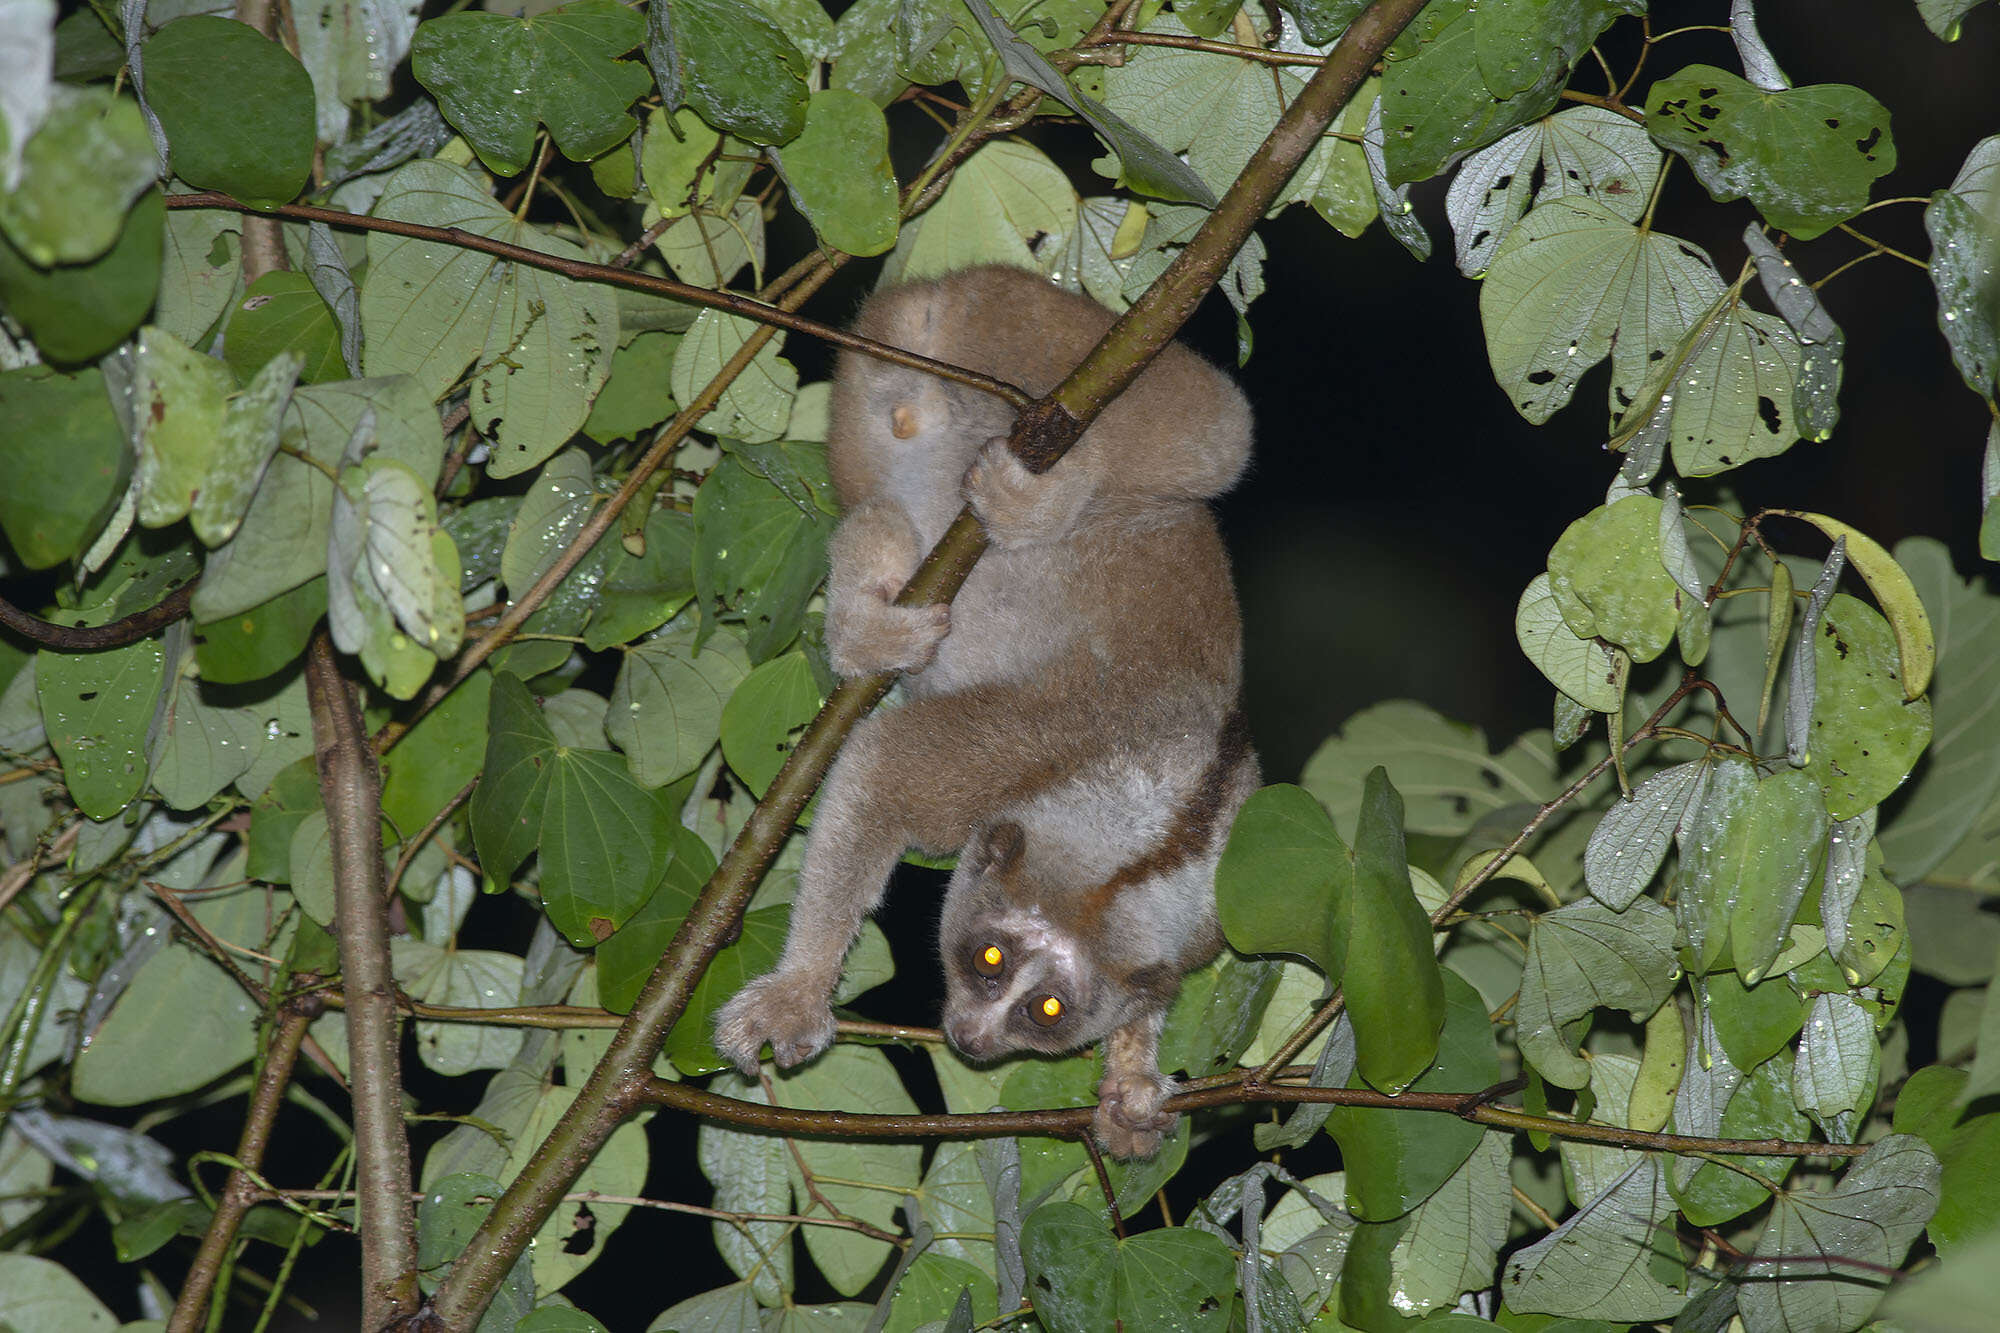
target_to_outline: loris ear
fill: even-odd
[[[1021,826],[1013,821],[1007,821],[978,830],[963,852],[971,871],[993,873],[1005,872],[1018,863],[1024,849],[1025,839]]]

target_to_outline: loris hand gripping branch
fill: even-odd
[[[1013,410],[993,396],[850,352],[842,353],[832,393],[829,463],[846,515],[832,539],[826,636],[834,667],[843,677],[902,670],[908,700],[860,722],[828,775],[808,840],[780,965],[748,985],[718,1015],[717,1046],[752,1077],[764,1042],[787,1068],[818,1055],[835,1036],[830,1001],[846,952],[906,848],[960,855],[945,898],[940,946],[948,985],[943,1027],[954,1046],[977,1061],[1025,1050],[1057,1054],[1102,1040],[1106,1063],[1093,1130],[1108,1152],[1127,1157],[1151,1154],[1174,1119],[1161,1109],[1174,1084],[1157,1067],[1158,1034],[1183,974],[1219,952],[1212,875],[1234,814],[1259,779],[1239,714],[1240,622],[1225,553],[1205,502],[1234,483],[1249,456],[1251,412],[1229,377],[1177,344],[1166,349],[1046,475],[1030,474],[1005,446]],[[1021,270],[978,268],[878,293],[860,311],[856,332],[1046,393],[1071,371],[1114,321],[1110,311]],[[965,501],[973,506],[992,543],[950,607],[897,607],[892,600]]]

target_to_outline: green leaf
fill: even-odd
[[[1965,1102],[1969,1076],[1961,1069],[1932,1065],[1913,1074],[1897,1096],[1893,1125],[1896,1132],[1921,1135],[1942,1161],[1939,1205],[1928,1225],[1928,1235],[1942,1256],[1974,1252],[1978,1245],[1967,1245],[2000,1227],[2000,1195],[1993,1190],[1993,1181],[2000,1178],[2000,1113],[1969,1114]]]
[[[1059,100],[1089,124],[1117,157],[1123,184],[1154,197],[1215,207],[1217,195],[1191,165],[1123,119],[1109,107],[1076,90],[1048,59],[1015,32],[986,0],[967,0],[966,7],[996,50],[1008,75]],[[1106,74],[1106,89],[1122,89],[1127,76],[1135,83],[1144,81],[1144,74],[1123,75],[1144,59],[1170,55],[1172,49],[1140,47],[1130,51],[1118,79]],[[1050,18],[1038,11],[1022,10],[1019,18],[1047,26]],[[1213,36],[1229,23],[1225,13],[1216,28],[1202,35]],[[1186,6],[1178,8],[1175,16],[1184,20],[1190,16]],[[1232,14],[1238,0],[1223,0]],[[1172,145],[1174,150],[1190,147],[1192,143]]]
[[[401,935],[391,940],[395,974],[399,988],[417,1002],[468,1008],[491,1008],[517,1004],[522,977],[523,959],[506,953],[450,947]],[[521,1046],[521,1035],[499,1025],[416,1021],[414,1026],[418,1057],[429,1070],[448,1076],[507,1066]]]
[[[747,784],[752,793],[760,798],[791,752],[796,733],[810,721],[824,701],[804,652],[794,651],[766,662],[754,669],[737,687],[722,710],[718,729],[724,755],[732,771]]]
[[[1975,145],[1949,188],[1935,193],[1925,212],[1925,226],[1933,246],[1929,269],[1938,300],[1940,326],[1963,378],[1974,391],[1991,400],[2000,388],[2000,285],[1995,282],[1995,257],[2000,254],[2000,136],[1992,136]]]
[[[1773,510],[1814,525],[1831,539],[1845,538],[1846,556],[1865,581],[1894,633],[1900,661],[1901,698],[1912,702],[1928,690],[1936,659],[1935,641],[1929,618],[1908,575],[1879,543],[1844,522],[1821,514],[1795,510]]]
[[[1021,1249],[1028,1276],[1028,1293],[1051,1333],[1093,1333],[1110,1328],[1226,1330],[1234,1302],[1235,1260],[1223,1242],[1214,1235],[1191,1228],[1168,1228],[1117,1241],[1095,1214],[1076,1204],[1056,1201],[1034,1211],[1021,1231]]]
[[[627,1013],[714,867],[715,858],[690,830],[682,828],[671,831],[672,858],[657,888],[616,933],[599,945],[596,955],[597,988],[600,1002],[612,1012]],[[745,936],[724,949],[710,970],[756,935],[746,917]],[[754,918],[767,909],[758,909],[747,915]],[[691,1000],[689,1013],[697,1006]]]
[[[1517,604],[1515,620],[1516,637],[1527,657],[1563,695],[1586,710],[1605,713],[1616,713],[1622,706],[1630,664],[1628,653],[1592,638],[1582,638],[1569,628],[1550,586],[1550,576],[1545,572],[1530,582]]]
[[[471,824],[485,874],[497,881],[506,882],[530,852],[540,848],[543,904],[552,921],[577,947],[590,947],[629,918],[651,895],[672,856],[675,812],[660,794],[637,786],[610,752],[560,748],[526,686],[515,677],[500,674],[493,683],[483,780],[471,800]]]
[[[150,781],[164,803],[175,810],[197,810],[248,770],[265,742],[264,720],[254,708],[225,706],[210,697],[199,678],[186,668],[194,664],[185,659],[168,684],[167,699],[153,726],[150,745]]]
[[[1473,1152],[1442,1186],[1407,1216],[1393,1224],[1397,1232],[1387,1258],[1387,1303],[1397,1311],[1412,1314],[1451,1308],[1462,1293],[1490,1286],[1506,1236],[1511,1197],[1507,1182],[1512,1145],[1507,1135],[1483,1134]],[[1366,1224],[1366,1231],[1382,1224]],[[1435,1316],[1425,1327],[1438,1323]]]
[[[607,444],[619,439],[637,439],[642,432],[666,419],[675,409],[668,384],[672,364],[680,339],[675,335],[649,330],[638,334],[614,352],[607,382],[592,403],[590,413],[582,428],[591,439]]]
[[[1690,971],[1707,972],[1722,956],[1733,934],[1741,945],[1758,950],[1758,959],[1735,958],[1747,984],[1755,984],[1780,949],[1805,889],[1819,872],[1829,822],[1815,785],[1802,772],[1788,771],[1760,781],[1748,761],[1732,757],[1714,761],[1707,792],[1690,817],[1683,820],[1677,834],[1682,873],[1676,910]]]
[[[563,445],[585,421],[591,399],[606,379],[618,330],[617,302],[609,289],[505,262],[464,248],[371,232],[360,303],[368,375],[409,373],[432,398],[443,394],[476,362],[470,386],[473,425],[494,443],[489,475],[504,478],[532,469]],[[573,261],[587,257],[576,247],[514,217],[489,196],[482,178],[443,161],[417,161],[392,173],[376,206],[376,215],[464,230]]]
[[[349,372],[340,350],[340,331],[332,313],[305,274],[280,269],[258,277],[231,312],[224,340],[225,358],[241,379],[248,380],[274,358],[289,353],[299,359],[301,382],[314,383],[348,378]]]
[[[1463,161],[1447,196],[1446,210],[1455,234],[1457,261],[1466,277],[1485,273],[1499,247],[1529,208],[1559,198],[1581,197],[1594,200],[1618,216],[1636,224],[1652,194],[1664,158],[1639,125],[1607,108],[1576,106],[1526,126]]]
[[[1827,608],[1813,647],[1819,682],[1813,705],[1808,773],[1823,786],[1825,806],[1834,818],[1847,819],[1875,806],[1903,783],[1933,732],[1930,700],[1919,698],[1909,703],[1899,667],[1902,660],[1888,625],[1870,606],[1844,594],[1836,594]]]
[[[843,1140],[800,1140],[794,1141],[799,1161],[817,1182],[816,1189],[839,1213],[885,1229],[895,1226],[900,1193],[914,1189],[920,1178],[922,1145]],[[880,1050],[841,1045],[802,1067],[775,1076],[775,1104],[813,1110],[843,1110],[859,1105],[891,1114],[914,1114],[917,1109],[885,1055]],[[853,1230],[811,1227],[805,1239],[806,1251],[835,1290],[849,1297],[861,1291],[874,1277],[892,1251],[888,1244]],[[790,1165],[794,1202],[799,1210],[815,1206],[796,1165]]]
[[[240,216],[221,210],[178,209],[165,220],[163,255],[157,302],[151,321],[187,343],[199,343],[222,315],[240,277]]]
[[[1704,1023],[1694,1044],[1674,1104],[1672,1123],[1675,1132],[1702,1137],[1730,1137],[1798,1140],[1806,1135],[1810,1124],[1796,1106],[1792,1085],[1793,1060],[1789,1052],[1782,1052],[1745,1074],[1732,1063],[1710,1024]],[[1771,1195],[1759,1181],[1719,1163],[1679,1158],[1670,1169],[1670,1183],[1687,1221],[1698,1226],[1721,1225],[1763,1204]],[[1763,1180],[1782,1182],[1795,1167],[1798,1159],[1787,1157],[1751,1157],[1734,1160]]]
[[[697,424],[699,429],[715,435],[753,442],[776,440],[784,435],[797,391],[797,370],[778,354],[779,340],[775,337],[762,346],[745,369],[723,393],[715,408]],[[743,346],[757,326],[751,321],[705,309],[680,343],[675,356],[670,384],[674,398],[681,403],[691,402],[720,372],[722,368]]]
[[[1367,708],[1347,719],[1339,735],[1326,741],[1304,765],[1300,784],[1323,802],[1339,825],[1349,826],[1359,813],[1366,773],[1382,764],[1407,804],[1404,827],[1413,834],[1459,837],[1486,816],[1513,806],[1537,806],[1556,793],[1556,760],[1546,732],[1525,734],[1500,755],[1490,754],[1484,734],[1478,727],[1450,721],[1426,706],[1409,701],[1391,701]]]
[[[383,758],[381,805],[384,818],[406,840],[415,836],[465,785],[479,775],[487,744],[487,730],[493,674],[484,669],[473,672],[419,720]]]
[[[1621,913],[1594,902],[1578,902],[1544,914],[1534,923],[1517,1012],[1517,1038],[1523,1055],[1547,1081],[1569,1088],[1582,1088],[1590,1082],[1590,1063],[1572,1050],[1563,1032],[1564,1026],[1600,1007],[1621,1009],[1637,1020],[1649,1016],[1671,993],[1679,975],[1672,951],[1674,924],[1671,912],[1643,897]]]
[[[894,245],[898,230],[899,196],[889,156],[888,126],[881,111],[867,99],[839,88],[812,93],[802,133],[775,156],[793,200],[826,246],[857,256],[880,254]]]
[[[217,966],[200,952],[168,947],[145,961],[73,1065],[72,1089],[78,1100],[108,1106],[133,1106],[190,1092],[248,1061],[257,1052],[258,1005]],[[190,896],[186,905],[205,930],[227,945],[260,953],[269,951],[268,924],[277,908],[290,906],[289,894],[274,899],[256,885]],[[158,1058],[161,1051],[172,1051],[172,1059]],[[232,870],[220,877],[226,880],[241,872]]]
[[[558,1290],[600,1257],[608,1240],[631,1210],[631,1205],[598,1198],[587,1203],[565,1199],[550,1214],[529,1243],[535,1288],[544,1291]],[[573,1190],[628,1198],[643,1193],[649,1157],[644,1127],[629,1120],[614,1130],[575,1179]],[[524,1129],[513,1138],[508,1161],[499,1178],[512,1181],[519,1175],[537,1149],[569,1111],[579,1089],[555,1085],[543,1091]]]
[[[1230,946],[1244,954],[1288,954],[1308,959],[1324,976],[1336,976],[1346,951],[1347,902],[1352,890],[1353,870],[1347,847],[1318,801],[1301,787],[1279,784],[1254,792],[1240,809],[1216,871],[1217,912]]]
[[[1478,1126],[1452,1117],[1373,1108],[1332,1107],[1325,1128],[1340,1145],[1346,1169],[1347,1207],[1358,1219],[1384,1221],[1400,1217],[1433,1195],[1471,1155],[1485,1132]],[[1408,1088],[1419,1091],[1468,1092],[1486,1088],[1499,1080],[1499,1058],[1485,1004],[1468,982],[1449,971],[1441,973],[1445,1023],[1437,1039],[1435,1060]]]
[[[1943,42],[1956,42],[1961,34],[1961,19],[1984,0],[1916,0],[1916,8],[1929,30]]]
[[[228,396],[235,384],[227,366],[219,360],[200,354],[158,328],[142,329],[134,356],[134,406],[138,451],[135,479],[138,521],[146,526],[161,527],[187,516],[195,494],[202,489],[220,445]]]
[[[741,937],[722,951],[704,974],[684,1014],[669,1033],[663,1052],[684,1075],[703,1075],[731,1068],[731,1062],[719,1053],[712,1042],[715,1013],[752,978],[770,972],[776,966],[784,944],[790,917],[789,905],[754,909],[746,914]],[[661,943],[631,969],[634,995],[658,961],[671,930],[658,934]],[[689,903],[703,882],[677,863],[670,876],[688,881],[684,892]],[[687,865],[712,864],[712,855]],[[615,944],[623,935],[623,931],[609,943]]]
[[[160,279],[165,208],[160,192],[148,190],[125,218],[124,227],[109,252],[87,263],[46,268],[38,267],[0,236],[0,304],[31,335],[47,361],[66,363],[92,361],[124,340],[142,321],[154,302]]]
[[[1865,208],[1872,182],[1892,170],[1897,160],[1886,109],[1863,89],[1830,83],[1766,93],[1731,72],[1705,65],[1690,65],[1654,83],[1647,101],[1647,129],[1658,143],[1685,158],[1705,187],[1720,202],[1748,196],[1768,222],[1799,239],[1812,239]]]
[[[1383,122],[1390,183],[1400,185],[1436,176],[1458,154],[1481,147],[1551,111],[1574,63],[1621,10],[1607,0],[1562,0],[1527,6],[1478,7],[1467,0],[1450,0],[1421,15],[1392,48],[1383,83]]]
[[[55,1261],[25,1253],[0,1254],[0,1321],[17,1333],[110,1333],[119,1327],[118,1319],[70,1271]]]
[[[1661,502],[1649,495],[1632,495],[1596,509],[1571,524],[1549,552],[1550,591],[1570,629],[1580,637],[1598,637],[1625,647],[1638,662],[1651,661],[1673,642],[1680,620],[1681,593],[1662,563],[1659,538]]]
[[[594,651],[633,640],[669,621],[694,595],[693,568],[694,527],[691,515],[663,508],[649,515],[639,539],[644,553],[633,555],[631,537],[608,558],[596,608],[585,633],[585,645]]]
[[[1044,273],[1048,269],[1030,246],[1044,237],[1072,235],[1078,220],[1078,197],[1066,174],[1036,147],[1015,138],[997,138],[985,144],[957,167],[938,202],[904,227],[884,273],[898,281],[932,277],[976,264],[997,263]]]
[[[1897,543],[1894,560],[1909,574],[1923,606],[1935,609],[1938,666],[1929,689],[1936,727],[1927,756],[1880,835],[1881,852],[1898,882],[1909,883],[1930,872],[1969,832],[2000,790],[2000,597],[1986,590],[1982,581],[1962,582],[1955,574],[1949,553],[1941,543],[1923,537]]]
[[[1802,1333],[1806,1330],[1859,1327],[1873,1310],[1890,1278],[1938,1205],[1940,1164],[1923,1140],[1907,1135],[1892,1135],[1877,1142],[1845,1172],[1830,1191],[1790,1190],[1775,1196],[1770,1220],[1753,1250],[1761,1280],[1740,1286],[1737,1303],[1747,1326]]]
[[[1834,1142],[1854,1142],[1854,1126],[1874,1102],[1880,1071],[1880,1054],[1873,1020],[1852,996],[1822,992],[1813,997],[1801,1037],[1794,1069],[1794,1099]]]
[[[242,390],[225,403],[221,432],[189,510],[193,530],[203,543],[214,547],[228,541],[237,531],[252,502],[281,443],[281,421],[294,392],[301,365],[297,355],[283,351],[261,366]]]
[[[1340,977],[1356,1033],[1357,1071],[1370,1085],[1389,1093],[1401,1092],[1431,1064],[1447,1014],[1442,979],[1432,946],[1430,921],[1412,891],[1405,844],[1403,803],[1383,767],[1367,774],[1352,852],[1353,878],[1347,904],[1346,947]]]
[[[974,1320],[993,1321],[997,1305],[994,1279],[988,1271],[974,1263],[932,1252],[919,1255],[896,1285],[888,1318],[883,1327],[883,1333],[913,1333],[923,1326],[947,1319],[963,1292],[970,1292],[970,1309]]]
[[[1164,1071],[1180,1070],[1192,1077],[1204,1077],[1229,1069],[1258,1031],[1259,1023],[1278,984],[1281,964],[1243,959],[1226,950],[1213,961],[1184,975],[1180,990],[1168,1012],[1160,1043],[1159,1064]]]
[[[1674,1203],[1666,1188],[1659,1159],[1649,1155],[1639,1158],[1615,1183],[1568,1218],[1558,1229],[1508,1258],[1501,1284],[1507,1308],[1516,1312],[1633,1322],[1671,1319],[1687,1301],[1686,1276],[1673,1226]]]
[[[1525,419],[1540,425],[1568,401],[1581,377],[1608,355],[1613,359],[1609,406],[1614,417],[1638,397],[1656,358],[1670,352],[1724,291],[1708,257],[1691,243],[1636,227],[1616,211],[1591,198],[1554,199],[1528,214],[1495,255],[1480,294],[1481,315],[1495,376]]]
[[[273,458],[235,537],[211,553],[192,607],[198,619],[210,621],[250,610],[326,571],[334,487],[331,479],[367,414],[373,413],[375,458],[400,461],[422,478],[436,477],[444,448],[435,405],[416,382],[399,377],[385,380],[355,380],[300,387],[294,392],[281,429],[281,452]],[[289,455],[288,450],[311,456],[313,463]]]
[[[73,558],[85,549],[124,493],[130,466],[126,441],[111,408],[102,374],[93,366],[68,375],[43,366],[28,366],[0,373],[0,416],[8,425],[0,435],[0,471],[7,479],[0,491],[0,526],[15,557],[30,569],[45,569]]]
[[[717,634],[697,649],[697,633],[692,627],[677,627],[640,642],[625,654],[613,691],[606,725],[610,738],[625,754],[633,777],[646,787],[659,787],[694,771],[719,738],[723,708],[751,670],[740,641],[732,633]]]
[[[44,726],[50,743],[63,766],[63,778],[77,807],[93,819],[107,819],[121,810],[140,792],[147,778],[146,733],[152,720],[164,674],[163,650],[157,637],[97,653],[72,655],[43,650],[37,654],[35,676]]]
[[[196,623],[193,627],[194,648],[202,679],[214,684],[236,684],[264,679],[289,666],[299,657],[328,603],[324,578],[316,578],[261,605],[220,620]]]
[[[214,15],[198,14],[166,23],[143,44],[146,100],[169,136],[173,173],[195,187],[216,189],[258,206],[289,202],[307,184],[316,142],[313,83],[298,59],[248,25]]]
[[[452,13],[420,23],[411,42],[412,67],[418,81],[436,97],[445,118],[497,174],[511,177],[529,166],[538,124],[545,124],[558,148],[574,162],[597,157],[630,136],[638,124],[627,109],[650,88],[647,71],[637,62],[615,59],[639,45],[645,34],[642,18],[613,0],[576,0],[524,18],[477,12]]]
[[[790,39],[761,9],[743,0],[665,0],[649,6],[645,53],[669,110],[686,104],[712,126],[756,144],[779,145],[795,139],[805,127],[808,105],[806,60]]]
[[[1990,1316],[1992,1274],[2000,1263],[2000,1231],[1993,1231],[1960,1252],[1941,1254],[1943,1262],[1894,1285],[1879,1308],[1883,1326],[1904,1330],[1908,1333],[1981,1333]],[[1962,13],[1980,0],[1920,0],[1920,9],[1928,15],[1946,7]],[[1955,22],[1951,35],[1956,36]]]
[[[328,627],[336,648],[359,656],[371,677],[395,698],[412,698],[438,661],[454,655],[463,636],[464,613],[456,548],[438,525],[431,490],[416,472],[397,460],[375,456],[343,471],[334,499],[328,558]]]
[[[693,574],[703,608],[728,605],[742,617],[751,661],[764,662],[788,646],[800,634],[807,602],[825,575],[825,543],[833,522],[817,505],[792,497],[752,469],[735,453],[721,459],[696,492],[693,509],[695,538]],[[803,454],[811,447],[795,446]]]
[[[1629,798],[1615,802],[1603,815],[1591,835],[1582,860],[1585,879],[1590,894],[1615,911],[1623,911],[1651,884],[1679,827],[1704,796],[1709,769],[1696,760],[1666,768],[1639,785]]]
[[[568,448],[551,458],[529,487],[512,522],[500,559],[500,578],[514,598],[523,595],[582,530],[595,507],[596,489],[589,456],[580,448]]]
[[[119,238],[129,209],[158,179],[159,161],[137,104],[103,86],[81,87],[58,84],[51,89],[47,116],[22,148],[20,177],[11,189],[0,189],[0,233],[37,268],[83,263],[101,257]]]
[[[1737,1069],[1754,1070],[1772,1058],[1799,1032],[1804,1020],[1806,1006],[1798,994],[1779,977],[1769,977],[1754,987],[1745,987],[1735,972],[1715,972],[1703,979],[1710,1018],[1727,1058]]]

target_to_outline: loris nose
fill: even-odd
[[[974,1058],[984,1058],[992,1052],[992,1039],[970,1024],[954,1021],[947,1024],[946,1031],[950,1042],[963,1053]]]

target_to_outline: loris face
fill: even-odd
[[[979,834],[962,852],[948,892],[941,927],[941,952],[946,982],[943,1028],[953,1045],[968,1057],[985,1061],[1023,1050],[1058,1055],[1101,1038],[1116,1024],[1123,1001],[1102,977],[1088,947],[1051,921],[1035,901],[1037,896],[1029,889],[1019,826],[1005,823]]]

